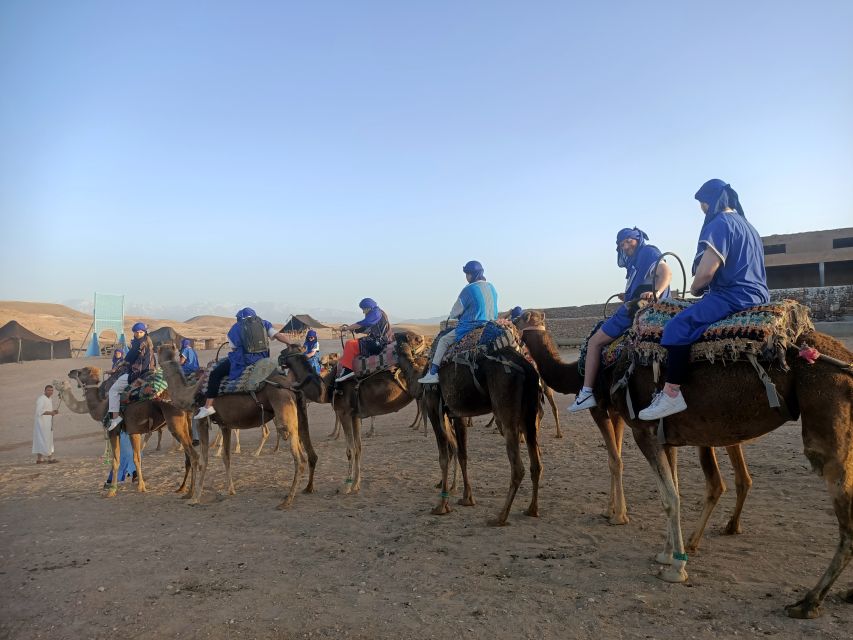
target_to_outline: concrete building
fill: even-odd
[[[765,262],[769,289],[783,289],[803,287],[818,287],[844,285],[853,285],[853,227],[839,229],[766,236],[762,238],[765,256]]]

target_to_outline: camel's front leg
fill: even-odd
[[[144,480],[141,461],[142,438],[141,434],[132,434],[130,437],[132,442],[134,463],[136,467],[138,476],[138,483],[137,492],[145,492],[147,491]]]
[[[356,492],[360,491],[361,475],[362,437],[361,436],[361,418],[357,416],[352,416],[351,421],[351,430],[353,446],[353,456],[352,465],[353,469],[352,484],[352,492]]]
[[[183,449],[185,456],[185,468],[188,467],[191,473],[191,478],[189,490],[183,497],[188,498],[194,494],[194,488],[198,466],[198,454],[192,444],[191,417],[187,412],[167,420],[167,426],[169,431]],[[184,484],[186,484],[186,478],[187,474],[185,471]]]
[[[201,449],[201,454],[197,461],[197,469],[198,477],[194,484],[194,491],[188,504],[193,505],[198,505],[203,492],[204,482],[209,460],[209,436],[210,418],[198,420],[197,425],[199,438]]]
[[[438,505],[430,512],[434,515],[444,515],[451,512],[449,505],[448,474],[449,458],[457,456],[455,437],[451,433],[447,423],[447,418],[443,415],[439,415],[436,407],[425,407],[425,412],[428,416],[434,431],[438,448],[441,473],[441,479],[439,484],[441,491]]]
[[[298,429],[298,420],[295,409],[288,412],[286,421],[279,425],[280,415],[285,415],[283,409],[276,413],[276,427],[282,434],[286,433],[289,439],[291,452],[294,464],[294,473],[290,489],[284,500],[278,505],[277,509],[286,509],[290,507],[293,501],[305,467],[305,457],[301,447]]]
[[[300,442],[307,454],[309,469],[309,478],[303,493],[314,493],[314,478],[318,457],[313,447],[311,440],[306,407],[304,401],[301,401],[297,408],[298,414],[298,430]]]
[[[120,461],[120,440],[118,430],[114,430],[109,433],[109,440],[112,452],[112,465],[111,484],[105,496],[105,497],[110,498],[115,497],[117,492],[117,478]]]
[[[692,553],[697,550],[708,521],[722,494],[727,490],[720,472],[714,449],[709,447],[698,447],[700,464],[705,478],[705,492],[703,509],[698,522],[687,543],[687,551]]]
[[[230,495],[235,495],[235,489],[231,472],[231,429],[223,426],[221,427],[222,439],[223,460],[225,468],[227,493]]]
[[[337,416],[346,440],[347,472],[343,485],[339,491],[345,495],[351,493],[353,486],[354,464],[354,446],[351,417],[347,412],[347,408],[342,409],[336,409]]]
[[[533,418],[534,424],[527,427],[527,444],[530,463],[530,468],[532,487],[532,492],[531,501],[526,513],[530,517],[538,517],[538,491],[542,473],[541,453],[538,443],[540,412],[536,412]]]
[[[524,475],[524,468],[521,457],[518,428],[517,424],[518,416],[510,416],[514,423],[499,417],[498,420],[506,425],[504,429],[504,435],[507,453],[511,468],[511,482],[504,505],[497,517],[488,521],[489,526],[503,526],[507,524],[507,519],[516,494]],[[460,458],[460,464],[463,469],[463,479],[464,477],[464,467]],[[509,424],[514,424],[515,428],[510,427]]]
[[[616,412],[610,412],[597,408],[592,408],[590,413],[599,429],[607,450],[610,475],[610,492],[608,508],[604,515],[612,525],[620,525],[629,523],[623,485],[623,464],[621,456],[622,440],[624,429],[624,423]]]
[[[334,426],[332,431],[327,437],[327,439],[332,440],[332,439],[336,440],[340,438],[342,431],[342,426],[340,418],[336,412]]]
[[[459,418],[452,418],[451,422],[456,438],[456,457],[462,475],[463,483],[463,496],[458,500],[458,504],[464,506],[474,506],[476,503],[474,499],[467,468],[467,437],[468,433],[466,428],[465,421]]]
[[[240,435],[240,429],[234,429],[233,432],[235,443],[234,454],[241,454]]]
[[[736,491],[736,505],[731,517],[726,527],[724,528],[723,533],[727,535],[739,534],[742,532],[740,518],[746,498],[752,485],[752,480],[745,459],[742,446],[736,445],[725,448],[728,454],[734,470]]]
[[[266,422],[262,427],[262,435],[260,444],[257,450],[253,454],[254,457],[259,457],[262,451],[264,446],[270,435],[270,430]]]
[[[544,391],[544,395],[551,407],[556,426],[555,438],[559,439],[564,437],[561,429],[559,411],[556,404],[552,389],[548,386],[544,386],[543,391]]]

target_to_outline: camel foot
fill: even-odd
[[[118,492],[114,489],[110,489],[105,495],[104,497],[107,498],[112,498],[116,497],[117,493]]]
[[[452,511],[446,501],[441,504],[435,507],[431,510],[431,514],[439,516],[448,514]]]
[[[228,495],[236,495],[236,491],[233,485],[229,487],[228,491]]]
[[[665,565],[672,565],[673,561],[672,554],[668,553],[661,552],[655,556],[655,561],[660,564]]]
[[[811,602],[804,598],[796,603],[785,607],[786,614],[790,617],[798,619],[813,619],[819,617],[823,614],[823,609],[820,603]]]
[[[138,486],[137,491],[139,493],[143,493],[147,492],[147,489],[143,482],[142,484],[141,481]]]
[[[557,432],[555,435],[555,439],[561,439],[564,437],[562,433],[563,432]]]
[[[625,514],[614,514],[608,517],[608,521],[610,525],[624,525],[630,523],[629,517]]]
[[[239,447],[237,447],[234,451],[233,453],[236,454],[241,454],[241,448]]]
[[[279,510],[285,510],[289,509],[292,504],[292,498],[287,498],[277,505],[276,509]]]
[[[690,541],[685,547],[685,552],[690,555],[697,553],[699,547],[699,543]]]
[[[473,496],[469,496],[465,497],[461,497],[456,503],[462,506],[475,506],[476,504],[475,500],[474,500]]]
[[[849,590],[841,594],[841,598],[846,602],[852,604],[853,604],[853,589],[849,589]]]
[[[312,483],[308,485],[303,489],[302,493],[307,494],[313,494],[315,491],[313,484],[314,483]]]
[[[178,494],[183,494],[187,493],[187,488],[184,486],[179,486],[174,492]]]
[[[682,583],[686,581],[688,577],[686,570],[682,567],[678,569],[671,567],[662,569],[658,574],[657,577],[663,581],[670,583]]]
[[[261,453],[260,451],[253,453],[252,456],[257,458],[260,457]]]
[[[739,522],[733,521],[735,520],[730,520],[728,524],[722,530],[722,534],[727,535],[733,535],[742,533],[742,529]]]
[[[492,518],[487,520],[487,525],[493,527],[499,527],[508,526],[509,524],[506,517],[502,517],[498,516],[500,517]]]
[[[524,512],[524,514],[530,517],[539,517],[538,506],[536,506],[530,505]]]

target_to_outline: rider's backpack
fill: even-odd
[[[266,328],[260,317],[252,316],[239,321],[242,347],[245,352],[253,354],[265,352],[269,350],[269,340]]]

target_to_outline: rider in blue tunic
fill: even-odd
[[[435,384],[439,382],[438,371],[442,360],[449,347],[455,342],[460,340],[471,331],[497,318],[498,314],[497,292],[492,284],[486,281],[483,266],[477,261],[470,261],[462,267],[468,283],[461,292],[449,315],[450,319],[458,319],[456,327],[442,336],[438,341],[433,359],[428,373],[418,380],[422,384]]]
[[[625,302],[639,299],[668,298],[670,294],[669,287],[672,275],[671,270],[664,261],[657,262],[663,253],[655,246],[647,243],[648,235],[638,227],[621,229],[616,237],[617,265],[627,270],[625,291],[618,297]],[[620,337],[631,327],[632,317],[624,303],[588,340],[583,387],[568,410],[572,413],[598,406],[593,393],[593,388],[600,366],[600,356],[602,348]]]
[[[307,331],[305,341],[303,345],[304,353],[315,372],[315,373],[319,374],[321,370],[320,355],[320,351],[317,334],[315,330],[312,329]]]
[[[196,353],[192,346],[192,341],[185,337],[181,342],[181,348],[179,357],[182,371],[184,375],[188,375],[200,369],[197,353]]]
[[[705,216],[693,265],[694,280],[691,286],[691,293],[702,298],[670,320],[664,328],[661,344],[667,348],[667,364],[666,383],[662,392],[656,396],[651,405],[638,414],[641,420],[654,420],[683,411],[687,407],[679,387],[686,380],[691,344],[697,340],[710,325],[734,313],[769,302],[762,241],[757,231],[746,219],[737,194],[730,185],[719,179],[714,179],[705,183],[695,195]]]

